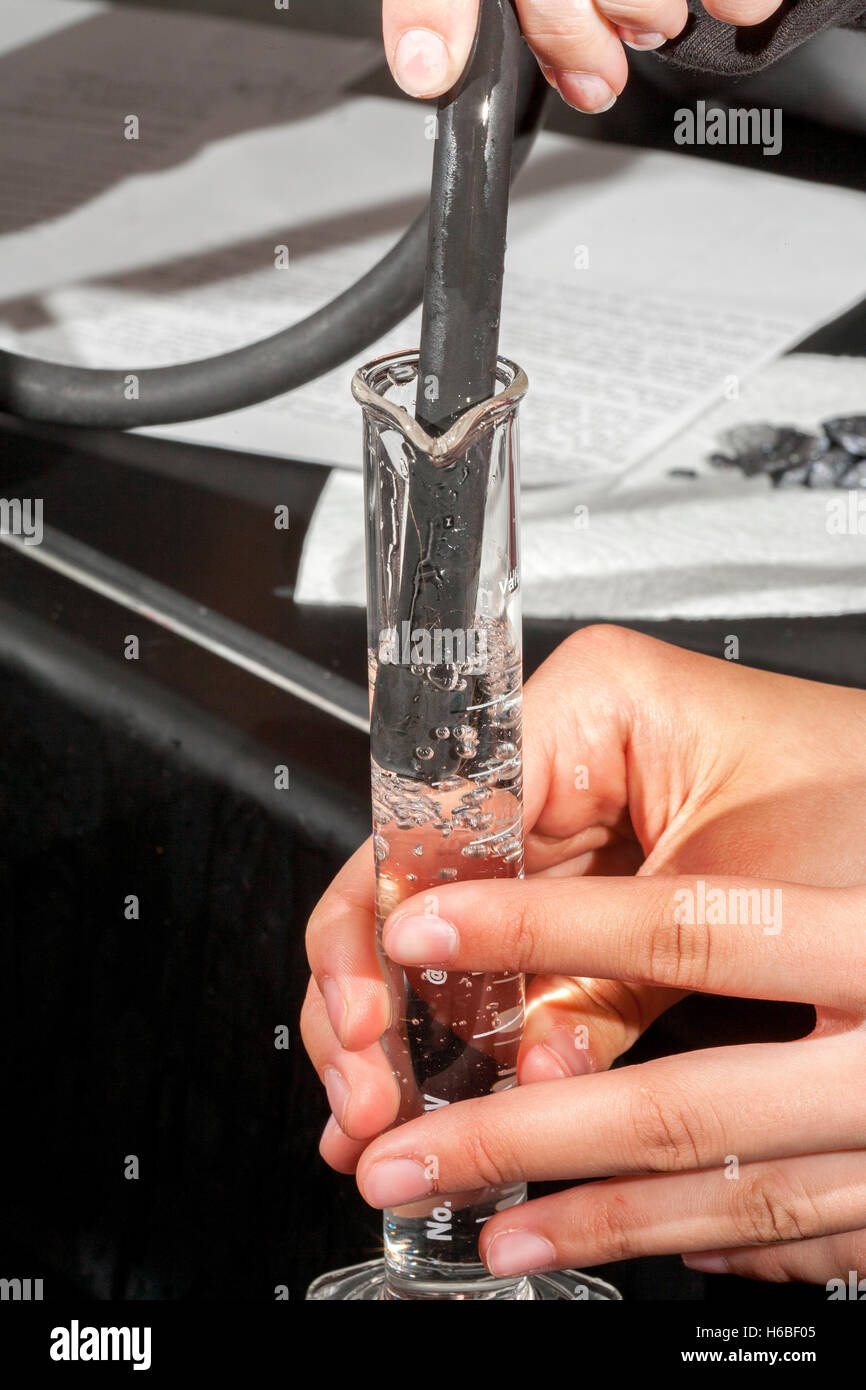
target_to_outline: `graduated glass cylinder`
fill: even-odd
[[[496,395],[462,415],[446,434],[431,438],[414,419],[418,354],[410,352],[375,361],[357,372],[352,389],[364,412],[372,791],[378,940],[385,917],[404,899],[421,893],[424,913],[437,915],[439,889],[456,880],[522,877],[523,871],[521,727],[522,674],[518,552],[518,408],[527,386],[523,371],[504,359],[499,361]],[[392,997],[392,1024],[383,1042],[402,1093],[399,1121],[516,1085],[516,1065],[524,1014],[524,980],[515,971],[481,974],[430,966],[403,970],[379,951]],[[424,1164],[432,1196],[385,1214],[385,1299],[521,1299],[532,1296],[525,1280],[494,1280],[478,1258],[478,1238],[484,1222],[497,1212],[525,1200],[525,1186],[489,1187],[470,1193],[450,1193],[440,1181],[437,1154],[413,1155]]]

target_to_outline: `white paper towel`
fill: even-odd
[[[798,616],[866,611],[866,489],[852,499],[841,489],[774,488],[766,476],[746,478],[737,470],[719,470],[708,464],[709,455],[721,448],[723,431],[742,422],[765,421],[817,430],[822,419],[838,414],[866,413],[866,360],[801,354],[780,359],[743,386],[740,398],[716,407],[608,490],[578,485],[526,491],[522,499],[522,589],[526,616],[615,619]],[[357,475],[334,470],[321,497],[306,538],[295,597],[299,603],[363,604],[365,600],[362,480]],[[827,519],[844,505],[846,534]],[[698,478],[670,477],[673,468],[695,469]],[[858,531],[849,526],[852,515],[860,515]]]

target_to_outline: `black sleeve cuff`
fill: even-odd
[[[708,15],[700,0],[688,0],[690,16],[684,31],[658,51],[658,56],[673,65],[699,71],[730,76],[745,74],[768,66],[814,35],[834,27],[866,28],[866,8],[863,0],[785,0],[776,14],[760,25],[740,28],[720,21]]]

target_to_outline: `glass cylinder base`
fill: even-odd
[[[613,1286],[598,1278],[573,1270],[528,1275],[521,1281],[520,1292],[515,1300],[513,1294],[513,1283],[509,1281],[509,1301],[622,1301],[621,1295]],[[385,1301],[385,1262],[380,1258],[320,1276],[310,1286],[305,1297],[309,1301]],[[496,1281],[490,1280],[490,1287],[469,1286],[465,1295],[455,1292],[453,1284],[448,1286],[447,1301],[498,1301]],[[442,1286],[431,1285],[427,1292],[420,1286],[411,1301],[438,1301],[443,1297]]]

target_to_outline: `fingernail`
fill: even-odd
[[[325,1158],[327,1149],[333,1140],[340,1137],[345,1137],[333,1115],[330,1115],[322,1132],[319,1143],[319,1153]]]
[[[458,932],[451,923],[438,917],[417,915],[399,918],[392,922],[383,934],[383,947],[391,958],[404,965],[427,965],[447,962],[456,952],[459,940]]]
[[[521,1084],[557,1079],[584,1074],[592,1070],[587,1050],[576,1047],[576,1035],[564,1028],[555,1028],[547,1035],[542,1043],[537,1044],[529,1050],[520,1067]]]
[[[520,1230],[505,1232],[494,1237],[486,1253],[485,1261],[491,1273],[498,1278],[555,1266],[557,1257],[555,1249],[547,1239],[531,1231]]]
[[[393,63],[394,76],[400,87],[408,94],[415,97],[425,97],[441,91],[447,79],[450,63],[448,50],[442,38],[434,32],[426,29],[413,29],[404,33],[396,48]]]
[[[350,1088],[344,1077],[335,1068],[329,1067],[324,1070],[324,1082],[328,1101],[334,1116],[345,1133],[345,1114],[350,1096]]]
[[[578,107],[588,114],[600,114],[610,109],[616,101],[616,95],[606,81],[597,75],[569,72],[557,70],[556,77],[558,87],[564,99],[570,104]]]
[[[380,1208],[401,1206],[430,1194],[432,1186],[421,1164],[411,1159],[401,1158],[383,1161],[373,1166],[364,1181],[363,1190],[366,1200],[372,1205]]]
[[[648,31],[636,30],[620,27],[618,31],[620,38],[628,47],[640,51],[654,50],[662,46],[667,40],[665,35],[657,31]]]
[[[337,1037],[341,1040],[348,1013],[348,1007],[346,999],[335,980],[328,978],[322,982],[321,989],[330,1023]]]
[[[320,1146],[331,1138],[346,1137],[333,1114],[331,1114],[328,1119],[322,1133],[320,1141]]]
[[[699,1272],[712,1273],[730,1273],[730,1266],[728,1260],[721,1254],[717,1252],[697,1252],[682,1256],[683,1261],[686,1266]]]

